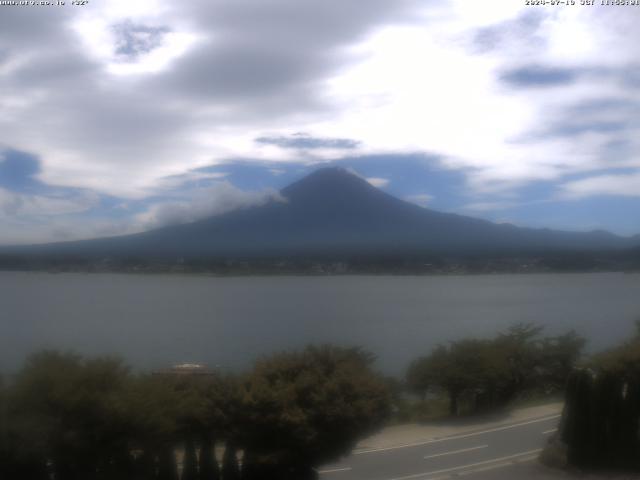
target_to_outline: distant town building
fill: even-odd
[[[189,363],[181,363],[173,366],[169,368],[158,370],[151,372],[155,375],[179,375],[212,376],[216,375],[218,373],[216,369],[212,369],[203,364]]]

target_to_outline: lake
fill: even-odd
[[[199,276],[103,274],[59,274],[0,272],[0,370],[13,371],[29,353],[42,348],[71,349],[87,354],[105,353],[121,355],[131,365],[145,370],[185,362],[196,362],[233,370],[247,368],[256,357],[280,349],[296,348],[312,342],[363,346],[378,357],[378,367],[387,374],[401,374],[412,359],[426,353],[438,343],[470,336],[487,336],[518,322],[534,322],[546,326],[550,335],[573,328],[588,338],[590,351],[618,343],[633,332],[633,321],[640,318],[640,274],[613,273],[451,276],[221,277]]]

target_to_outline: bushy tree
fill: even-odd
[[[198,445],[201,451],[200,462],[200,478],[208,480],[215,480],[220,474],[218,465],[213,455],[214,438],[218,438],[232,444],[235,440],[237,420],[240,400],[237,381],[233,376],[223,376],[212,373],[207,375],[176,375],[170,379],[174,390],[178,396],[178,411],[177,418],[179,434],[189,444]],[[191,467],[183,475],[192,476]]]
[[[226,443],[224,452],[223,457],[222,476],[223,480],[240,480],[240,471],[238,463],[237,454],[237,449],[233,441],[229,440]]]
[[[183,459],[183,468],[181,478],[181,480],[198,480],[198,463],[196,450],[195,445],[191,437],[187,437],[185,443]]]
[[[409,391],[417,395],[424,401],[430,388],[434,386],[434,374],[435,372],[431,364],[429,357],[421,357],[411,362],[405,375],[405,382]]]
[[[201,442],[199,460],[198,458],[199,466],[198,470],[199,472],[199,480],[220,480],[220,472],[214,449],[215,445],[212,434],[208,434],[204,433],[202,437]]]
[[[581,357],[587,340],[572,330],[564,334],[553,337],[546,337],[542,339],[540,343],[539,360],[539,371],[542,388],[547,392],[560,392],[564,391],[569,376]]]
[[[119,360],[108,358],[84,360],[75,355],[52,352],[42,352],[29,358],[17,377],[13,387],[10,409],[20,432],[34,448],[52,461],[56,479],[61,480],[108,478],[117,468],[121,479],[132,473],[126,470],[130,465],[126,460],[129,455],[126,432],[127,420],[120,399],[129,373]]]
[[[602,467],[606,468],[619,467],[640,469],[640,438],[638,434],[640,430],[640,376],[618,368],[620,364],[593,363],[590,369],[581,369],[572,373],[568,384],[561,433],[568,447],[568,460],[571,464],[582,467]]]
[[[506,332],[500,333],[494,341],[494,347],[497,353],[507,365],[507,373],[502,394],[503,403],[508,402],[523,391],[537,385],[541,360],[540,351],[540,335],[544,328],[528,323],[520,323],[508,328]]]
[[[314,475],[313,466],[336,459],[351,450],[358,439],[379,427],[389,413],[389,395],[383,380],[371,370],[371,356],[358,349],[323,347],[309,347],[302,351],[275,355],[257,362],[254,370],[245,382],[243,403],[244,417],[240,437],[242,445],[259,468],[270,470],[273,478],[311,479]]]
[[[258,362],[253,372],[242,380],[214,375],[132,375],[119,360],[108,358],[86,359],[74,354],[44,352],[30,357],[8,390],[0,383],[0,473],[2,478],[74,480],[177,480],[176,448],[184,447],[182,480],[218,480],[221,473],[214,455],[216,439],[225,444],[223,480],[259,478],[289,478],[299,480],[315,477],[314,465],[334,459],[350,450],[358,439],[379,426],[389,412],[389,395],[385,380],[371,371],[372,358],[360,350],[334,347],[310,347],[303,351],[276,355]],[[244,465],[241,472],[236,457],[239,449],[243,451]]]
[[[572,331],[556,337],[541,337],[542,328],[529,324],[518,324],[492,339],[465,339],[436,347],[431,353],[412,362],[407,371],[406,377],[409,388],[423,396],[429,391],[444,391],[449,399],[451,416],[459,414],[462,399],[474,410],[503,406],[527,391],[540,391],[546,393],[563,390],[569,373],[579,358],[585,343],[584,339]]]
[[[154,478],[157,474],[165,478],[169,478],[177,476],[175,463],[171,458],[175,448],[180,439],[179,432],[179,423],[180,397],[169,380],[161,376],[153,375],[139,375],[130,380],[122,398],[125,407],[128,420],[128,432],[130,448],[138,452],[137,465],[137,475],[139,479]]]
[[[567,445],[569,463],[580,467],[625,468],[640,470],[640,392],[640,323],[636,335],[629,341],[620,346],[593,357],[584,368],[576,369],[570,376],[567,389],[563,417],[561,424],[561,438]]]
[[[20,424],[14,416],[10,403],[10,389],[0,376],[0,478],[12,479],[17,478],[27,480],[48,480],[49,475],[46,466],[46,458],[42,446],[29,442],[34,438],[28,436],[19,428]]]
[[[158,457],[158,467],[157,480],[178,480],[178,474],[174,448],[170,444],[160,449]]]
[[[451,343],[448,347],[440,346],[435,349],[430,356],[425,358],[423,367],[432,384],[444,390],[448,394],[451,415],[458,415],[460,411],[460,400],[464,397],[469,398],[476,406],[482,401],[491,401],[501,387],[501,381],[504,381],[506,365],[503,357],[493,350],[491,341],[468,339]]]

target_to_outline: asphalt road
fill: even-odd
[[[430,480],[465,477],[480,480],[516,478],[526,480],[547,477],[535,472],[535,468],[524,468],[525,465],[533,465],[549,435],[555,431],[559,418],[559,414],[537,419],[532,419],[513,424],[477,430],[473,432],[406,445],[360,451],[335,464],[324,466],[319,472],[322,480]]]

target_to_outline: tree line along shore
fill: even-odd
[[[585,340],[573,331],[554,336],[545,335],[543,328],[521,323],[489,339],[468,338],[441,345],[411,363],[403,380],[385,378],[374,370],[374,357],[362,349],[325,345],[274,354],[258,360],[251,371],[234,375],[190,364],[151,373],[135,374],[119,359],[106,357],[87,358],[71,353],[44,351],[31,355],[18,373],[0,382],[0,478],[27,480],[249,480],[266,478],[300,480],[317,478],[317,467],[349,453],[359,440],[391,422],[425,421],[436,417],[468,415],[505,408],[516,402],[567,395],[560,431],[547,450],[564,456],[563,464],[586,468],[640,468],[640,437],[640,332],[622,346],[588,358],[583,355]]]

